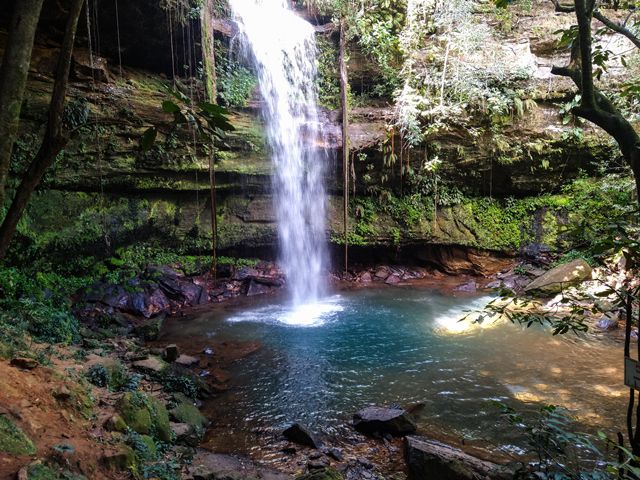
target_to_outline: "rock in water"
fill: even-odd
[[[406,440],[406,458],[408,466],[410,480],[476,480],[481,479],[502,480],[513,479],[514,472],[503,466],[482,460],[467,454],[458,449],[442,443],[420,437],[408,436]]]
[[[590,278],[592,274],[592,269],[590,265],[582,259],[578,259],[571,262],[561,265],[550,270],[527,285],[524,290],[527,292],[538,291],[545,293],[552,294],[560,292],[564,288],[576,285]]]
[[[402,436],[414,433],[418,430],[414,419],[406,410],[399,408],[375,407],[368,407],[361,410],[354,415],[354,425],[355,429],[362,433],[369,435],[382,434],[389,434],[395,436]]]
[[[618,328],[618,323],[617,321],[606,316],[602,318],[596,323],[597,328],[602,329],[600,330],[607,331],[614,330]]]
[[[319,448],[321,445],[321,443],[317,437],[309,430],[305,427],[297,423],[295,423],[283,431],[283,436],[291,442],[296,443],[300,445],[307,446],[313,448]]]

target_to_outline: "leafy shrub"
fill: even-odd
[[[86,375],[89,382],[98,387],[107,387],[109,383],[109,374],[105,366],[101,364],[96,364],[91,366]]]
[[[167,392],[179,392],[184,394],[190,398],[197,398],[200,392],[200,388],[194,379],[187,376],[178,375],[171,373],[166,373],[160,379],[160,381]]]

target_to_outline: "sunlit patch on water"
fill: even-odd
[[[466,305],[454,306],[435,318],[435,331],[440,334],[461,334],[480,329],[493,328],[498,324],[491,319],[482,319],[482,310],[495,298],[490,296],[483,296]]]
[[[271,305],[256,309],[244,311],[228,318],[227,321],[232,323],[241,322],[257,322],[271,324],[277,324],[298,327],[319,327],[324,325],[328,322],[335,320],[338,313],[342,312],[345,309],[341,303],[342,297],[339,295],[335,295],[316,302],[298,305]]]

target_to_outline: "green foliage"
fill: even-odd
[[[188,376],[180,375],[170,372],[166,372],[161,375],[159,379],[158,379],[163,386],[165,391],[175,393],[182,393],[188,397],[193,399],[198,398],[200,391],[200,387],[194,379]]]
[[[147,129],[140,138],[140,147],[143,152],[149,151],[155,144],[160,128],[175,130],[186,129],[191,129],[202,139],[213,142],[219,142],[224,140],[227,132],[233,131],[234,127],[229,121],[229,111],[222,106],[206,102],[194,103],[190,97],[166,85],[164,89],[170,98],[162,102],[162,110],[173,117],[172,122],[153,126]]]
[[[107,366],[99,363],[90,367],[86,373],[86,377],[93,385],[104,388],[107,387],[112,391],[125,391],[130,392],[138,389],[141,376],[137,374],[130,374],[121,362],[116,362]]]
[[[216,41],[215,49],[218,96],[223,105],[233,108],[242,108],[247,107],[250,100],[257,85],[257,79],[254,73],[234,59],[230,58],[226,49],[221,42]]]
[[[101,364],[95,364],[87,371],[86,375],[89,382],[98,387],[107,387],[109,382],[109,374],[105,366]]]
[[[612,479],[609,473],[608,465],[601,460],[605,457],[597,446],[598,438],[586,434],[576,433],[572,430],[573,418],[564,410],[552,405],[544,406],[532,414],[520,414],[510,407],[499,402],[493,402],[501,411],[510,424],[516,429],[524,431],[528,440],[529,453],[535,457],[536,461],[521,467],[514,478],[519,479],[587,480],[601,480]]]
[[[71,129],[75,129],[87,123],[91,113],[88,101],[83,97],[79,97],[66,104],[64,112],[64,118],[63,120],[66,126]]]
[[[336,47],[333,42],[323,37],[317,37],[317,44],[318,51],[317,60],[317,80],[318,98],[319,104],[326,108],[331,110],[336,109],[340,106],[340,90],[338,66],[338,52]]]
[[[79,339],[78,322],[71,312],[69,296],[88,283],[86,278],[73,278],[65,277],[52,273],[39,272],[35,274],[13,268],[0,268],[0,338],[9,337],[21,330],[25,333],[29,333],[37,341],[52,343],[70,343]],[[17,345],[18,340],[9,340],[12,344]]]
[[[146,435],[142,435],[131,429],[128,429],[126,433],[126,442],[134,451],[136,458],[139,462],[145,462],[157,460],[158,454],[156,445],[153,439]]]

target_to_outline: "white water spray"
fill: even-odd
[[[316,87],[316,52],[314,28],[290,9],[287,0],[229,0],[239,31],[238,37],[244,52],[255,66],[264,103],[263,110],[275,171],[274,192],[280,238],[280,262],[285,272],[295,306],[315,304],[323,293],[323,275],[326,264],[325,207],[326,196],[323,182],[326,153],[319,145],[320,135]]]

